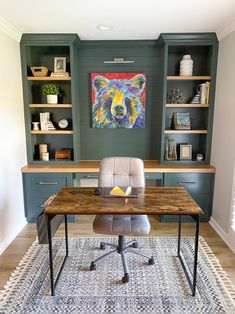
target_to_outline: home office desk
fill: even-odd
[[[67,218],[68,214],[76,215],[105,214],[136,214],[159,215],[178,215],[179,219],[177,255],[182,265],[183,269],[192,291],[192,295],[195,296],[196,286],[198,247],[199,229],[200,215],[204,213],[201,209],[184,188],[152,187],[147,188],[138,188],[138,198],[103,197],[101,188],[101,195],[94,195],[94,188],[62,188],[51,201],[45,204],[44,211],[47,216],[48,239],[49,245],[50,276],[51,282],[51,294],[54,295],[55,287],[68,255],[68,241]],[[191,279],[182,259],[180,252],[181,240],[181,215],[190,215],[194,220],[196,224],[195,237],[194,260]],[[56,279],[54,282],[53,263],[52,238],[51,227],[51,220],[56,215],[64,215],[65,221],[65,235],[66,253]]]

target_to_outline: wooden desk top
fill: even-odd
[[[77,164],[72,164],[48,165],[26,165],[21,169],[22,173],[48,173],[52,172],[61,173],[89,173],[87,172],[95,173],[99,173],[99,161],[86,161],[84,160]],[[196,164],[198,165],[187,164],[189,165],[183,164],[162,164],[157,160],[145,160],[144,163],[145,172],[150,173],[157,173],[155,172],[164,173],[168,172],[171,173],[183,172],[204,173],[215,173],[216,171],[215,167],[208,165]]]
[[[203,211],[191,197],[185,189],[181,187],[177,188],[159,187],[149,187],[147,188],[138,188],[138,198],[107,198],[102,195],[94,195],[94,188],[62,188],[49,204],[45,205],[44,212],[47,214],[87,214],[85,215],[94,214],[137,214],[160,215],[166,214],[169,215],[198,215],[203,214]]]

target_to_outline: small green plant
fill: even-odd
[[[57,85],[53,83],[49,83],[42,86],[42,91],[44,95],[58,95],[62,94],[60,92],[60,87]]]

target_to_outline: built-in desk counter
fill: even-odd
[[[78,164],[68,165],[62,165],[64,164],[58,165],[26,165],[21,169],[22,173],[51,173],[49,172],[58,173],[99,173],[99,161],[82,161]],[[148,160],[144,162],[145,172],[154,173],[196,173],[216,173],[215,167],[208,165],[184,165],[180,164],[180,165],[173,164],[169,165],[164,164],[160,164],[160,162],[155,160]]]
[[[25,215],[28,221],[34,221],[37,216],[42,210],[42,206],[49,196],[57,192],[63,187],[73,187],[75,182],[82,182],[83,179],[87,180],[98,179],[99,165],[99,161],[82,161],[78,164],[74,165],[29,165],[25,166],[21,169],[23,176],[25,211]],[[208,221],[211,215],[214,184],[214,176],[216,171],[215,167],[208,165],[178,165],[174,164],[168,165],[159,163],[159,161],[150,160],[144,161],[146,184],[148,185],[178,187],[185,187],[186,189],[203,210],[205,213],[201,220]],[[165,221],[175,219],[175,217],[167,216],[160,218]]]

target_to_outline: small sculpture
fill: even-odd
[[[185,103],[185,97],[183,95],[182,91],[179,89],[172,89],[167,96],[167,103],[172,104],[181,104]]]
[[[190,103],[193,104],[200,104],[200,95],[198,94],[196,94],[193,98]]]

